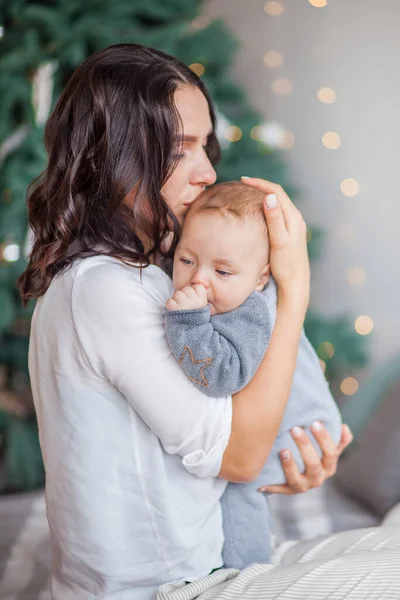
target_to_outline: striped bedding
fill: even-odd
[[[44,494],[40,492],[13,496],[4,496],[0,498],[0,600],[49,600],[48,579],[51,558],[48,527],[45,515]],[[376,525],[378,521],[369,512],[347,498],[338,491],[330,479],[323,487],[304,494],[290,497],[275,496],[271,498],[271,503],[276,535],[281,539],[303,539],[306,545],[307,539],[344,530]],[[256,571],[245,570],[239,579],[230,573],[236,586],[247,585],[245,578],[258,572],[267,573],[271,571],[271,566],[255,567]],[[292,548],[286,552],[286,560],[294,561],[294,548],[301,549],[300,545],[292,546],[285,544],[281,548]],[[304,596],[272,595],[259,597],[293,600]],[[201,596],[202,600],[220,597],[211,594],[216,593],[210,590]],[[227,570],[214,574],[217,579],[227,576]],[[180,599],[180,596],[164,596],[170,600]],[[291,573],[298,573],[298,567],[291,567]],[[303,559],[303,566],[300,570],[304,578],[303,567],[308,572]],[[309,596],[307,598],[325,598],[325,596]],[[400,593],[391,597],[400,599]],[[221,586],[227,586],[226,582],[220,582]],[[341,598],[333,594],[330,598]],[[227,599],[231,598],[226,589]],[[312,572],[306,577],[313,577]]]
[[[221,570],[190,584],[167,584],[160,589],[157,600],[236,600],[340,600],[396,600],[400,598],[400,526],[384,526],[342,532],[335,535],[296,543],[281,553],[279,563],[275,565],[254,565],[240,572],[232,569]]]

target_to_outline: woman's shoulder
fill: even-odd
[[[73,293],[79,300],[98,298],[117,298],[127,295],[131,298],[152,299],[164,303],[171,295],[173,290],[172,281],[163,270],[153,264],[143,268],[132,264],[127,264],[115,258],[102,255],[98,255],[77,261],[70,270],[70,275]]]

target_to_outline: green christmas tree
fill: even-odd
[[[261,117],[249,106],[245,91],[230,79],[228,72],[238,44],[221,21],[210,21],[201,15],[202,3],[197,0],[87,0],[84,4],[79,0],[0,0],[0,167],[0,363],[3,375],[0,386],[0,433],[3,445],[3,461],[6,471],[6,488],[25,489],[42,485],[44,479],[29,387],[27,361],[29,326],[33,305],[23,310],[18,296],[16,282],[26,263],[29,239],[25,194],[27,186],[45,168],[46,158],[43,143],[43,127],[48,114],[75,68],[93,52],[114,43],[134,42],[157,48],[179,58],[204,78],[217,108],[219,119],[218,133],[223,147],[223,159],[217,168],[219,181],[238,179],[242,174],[261,177],[281,183],[293,198],[296,191],[288,180],[284,160],[280,151],[271,148],[255,134]],[[306,323],[307,333],[326,365],[327,377],[333,384],[367,361],[363,342],[346,318],[328,320],[310,312]],[[309,247],[311,257],[318,255],[321,232],[312,231]]]

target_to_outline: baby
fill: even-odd
[[[252,379],[266,351],[276,319],[277,290],[269,268],[268,234],[263,212],[264,194],[238,182],[218,184],[205,191],[189,210],[184,223],[182,234],[174,256],[173,279],[176,291],[166,304],[165,321],[167,337],[172,350],[188,378],[206,394],[215,397],[223,397],[239,391]],[[315,421],[322,421],[336,443],[340,440],[341,418],[323,373],[317,356],[303,330],[301,338],[292,388],[279,433],[267,462],[258,478],[254,482],[243,484],[229,483],[221,500],[225,540],[223,555],[225,567],[244,568],[250,564],[271,562],[270,517],[267,496],[257,491],[260,486],[285,483],[285,478],[278,453],[285,448],[291,451],[300,469],[304,471],[304,465],[290,431],[296,425],[303,426],[319,451],[309,427]]]

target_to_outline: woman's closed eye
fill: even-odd
[[[181,160],[187,156],[187,152],[185,151],[179,152],[179,151],[174,154],[173,158],[178,161]],[[209,149],[208,144],[204,145],[203,144],[202,148],[208,159],[209,155]]]

